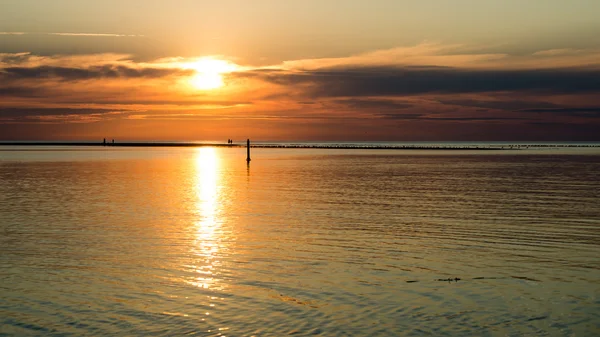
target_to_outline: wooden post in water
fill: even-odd
[[[250,154],[250,141],[251,140],[247,139],[247,157],[246,161],[249,163],[251,161]]]

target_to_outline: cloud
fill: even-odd
[[[571,49],[570,49],[552,49],[548,50],[544,50],[535,52],[531,55],[535,56],[539,56],[552,57],[560,55],[567,55],[580,54],[586,51],[581,50]]]
[[[136,112],[135,110],[120,110],[97,108],[40,108],[32,107],[30,108],[0,108],[0,124],[15,124],[38,123],[50,124],[51,123],[91,123],[118,117],[125,114]]]
[[[126,34],[120,34],[100,33],[41,33],[47,35],[69,36],[77,36],[96,37],[144,37],[144,35]]]
[[[541,108],[556,108],[561,106],[553,103],[540,101],[514,100],[509,99],[505,100],[487,100],[467,99],[445,98],[441,98],[436,100],[442,104],[449,105],[453,105],[465,107],[475,107],[479,108],[501,110],[514,111],[526,109]]]
[[[215,114],[210,112],[202,113],[196,110],[190,110],[186,112],[167,113],[161,112],[154,112],[139,114],[130,114],[126,118],[132,120],[243,120],[247,121],[252,120],[276,120],[299,121],[332,121],[336,120],[340,121],[359,120],[373,120],[372,115],[367,116],[343,115],[309,113],[297,111],[271,112],[270,113],[264,112],[240,114],[222,114],[224,113]]]
[[[137,64],[131,61],[131,55],[110,53],[83,55],[63,55],[41,56],[26,52],[19,53],[0,53],[0,69],[7,67],[38,67],[43,66],[84,68],[92,66],[119,65],[131,67],[144,66],[150,66],[147,64]]]
[[[188,70],[157,68],[133,68],[122,66],[104,65],[106,66],[96,66],[85,68],[44,66],[32,67],[8,67],[0,70],[0,76],[10,79],[28,79],[51,78],[57,78],[63,80],[80,80],[99,79],[106,78],[110,79],[121,78],[157,78],[175,75],[191,75],[192,71]]]
[[[37,88],[28,86],[24,86],[20,87],[16,86],[11,86],[7,87],[0,87],[0,97],[24,97],[29,98],[34,97],[38,97],[42,95],[43,91]]]
[[[423,119],[427,116],[426,115],[422,113],[378,113],[380,114],[376,114],[376,116],[386,119],[397,120],[412,120]]]
[[[332,103],[339,104],[345,106],[349,108],[363,110],[361,109],[366,109],[370,110],[374,109],[381,110],[390,110],[405,109],[414,106],[414,104],[409,102],[386,99],[342,99],[338,100],[333,100]]]
[[[469,122],[478,121],[502,121],[525,120],[530,120],[530,118],[518,117],[506,117],[498,116],[500,117],[488,116],[462,116],[442,117],[438,114],[439,115],[431,115],[423,113],[382,113],[376,115],[385,119],[398,120],[416,120],[439,121],[465,121]]]
[[[445,45],[437,43],[422,43],[415,46],[401,47],[373,51],[347,57],[331,58],[310,59],[287,61],[281,65],[281,69],[291,70],[295,69],[310,70],[324,69],[335,67],[352,67],[357,65],[371,67],[384,66],[388,65],[409,66],[413,65],[422,66],[428,66],[432,65],[446,67],[468,66],[472,67],[478,64],[485,65],[492,61],[505,59],[508,55],[500,53],[468,52],[468,48],[462,45]]]
[[[508,91],[525,91],[551,94],[562,93],[580,93],[600,91],[600,69],[582,69],[574,68],[515,70],[476,70],[455,68],[409,67],[387,66],[374,67],[354,66],[303,71],[273,72],[267,71],[244,73],[237,76],[248,76],[278,85],[303,90],[307,96],[315,98],[322,97],[402,96],[432,94],[478,93]]]
[[[600,118],[600,107],[585,107],[581,108],[571,107],[564,107],[560,108],[535,108],[522,110],[523,112],[538,113],[547,113],[564,116],[575,116],[579,117]]]
[[[417,46],[379,51],[341,58],[297,60],[266,67],[236,66],[235,71],[223,75],[229,86],[216,91],[197,91],[189,85],[187,77],[194,74],[199,58],[171,57],[142,62],[131,55],[111,54],[41,56],[28,53],[0,54],[0,105],[12,108],[0,108],[0,120],[5,124],[93,123],[118,119],[125,125],[160,125],[161,121],[188,126],[185,122],[197,120],[197,125],[214,125],[220,127],[249,124],[266,129],[302,127],[309,132],[351,125],[356,135],[363,135],[364,131],[383,130],[394,137],[402,127],[404,137],[419,134],[416,125],[432,127],[423,132],[486,134],[481,128],[487,127],[499,131],[502,125],[525,126],[534,123],[597,123],[599,112],[597,95],[600,91],[600,61],[590,61],[594,51],[550,50],[522,56],[488,53],[481,49],[433,44],[422,44]],[[106,124],[97,124],[92,127],[103,128]]]
[[[68,36],[99,37],[144,37],[144,35],[128,34],[123,34],[101,33],[79,33],[57,32],[0,32],[0,35],[47,35],[64,36]]]
[[[437,43],[422,43],[415,46],[401,47],[374,51],[346,57],[296,60],[284,62],[280,65],[268,67],[289,70],[302,70],[307,71],[343,67],[373,67],[386,66],[409,67],[413,66],[424,67],[443,67],[469,69],[502,69],[506,70],[513,69],[541,69],[564,68],[586,66],[600,66],[600,49],[559,49],[543,50],[524,55],[492,52],[488,52],[485,47],[472,47],[458,44],[448,45]]]
[[[366,97],[386,97],[415,96],[437,94],[446,95],[499,92],[532,92],[544,94],[593,93],[600,90],[600,50],[588,50],[557,49],[540,51],[525,55],[512,55],[505,53],[489,53],[483,48],[470,48],[466,46],[424,43],[415,46],[380,50],[347,57],[297,60],[237,73],[233,76],[261,81],[278,86],[299,98],[307,99],[347,97],[361,98]],[[499,106],[503,103],[489,103]]]

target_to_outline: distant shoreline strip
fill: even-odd
[[[366,150],[370,149],[377,150],[480,150],[517,150],[531,148],[595,148],[600,147],[598,144],[533,144],[527,145],[523,144],[507,145],[401,145],[375,145],[371,146],[367,145],[349,144],[330,144],[332,145],[321,144],[252,144],[251,148],[268,148],[291,149],[349,149]],[[172,143],[150,142],[130,142],[108,143],[70,142],[0,142],[0,146],[75,146],[98,147],[224,147],[237,148],[246,147],[246,144],[230,144],[188,143]]]

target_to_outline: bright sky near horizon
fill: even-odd
[[[586,0],[505,1],[447,0],[414,1],[404,0],[322,0],[286,1],[272,0],[172,1],[0,0],[0,139],[92,139],[108,137],[127,139],[201,140],[233,138],[343,140],[600,140],[600,18],[600,1]]]

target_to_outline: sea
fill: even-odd
[[[600,335],[600,144],[578,143],[544,144],[475,144],[476,149],[443,149],[447,144],[422,144],[424,149],[372,149],[370,142],[350,148],[253,148],[249,164],[244,147],[135,147],[44,145],[19,146],[0,144],[0,336],[596,336]],[[478,146],[501,149],[479,151]]]

